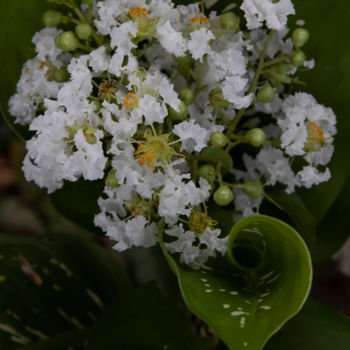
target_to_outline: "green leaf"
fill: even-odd
[[[86,335],[108,306],[120,295],[129,288],[128,281],[113,258],[102,248],[92,241],[68,235],[32,236],[23,236],[0,234],[0,348],[9,350],[24,345],[30,345],[29,349],[43,349],[44,344],[52,344],[46,348],[55,349],[54,345],[61,344],[61,350],[63,342],[66,346],[82,342],[82,333]]]
[[[138,289],[126,296],[119,298],[115,302],[104,315],[91,336],[85,349],[88,350],[108,350],[112,349],[135,350],[161,350],[165,349],[170,350],[198,350],[203,348],[193,335],[189,332],[190,326],[185,316],[165,299],[161,294],[155,284],[151,283]]]
[[[21,70],[23,63],[34,55],[34,48],[31,39],[35,32],[43,27],[41,20],[42,14],[50,5],[46,1],[40,0],[23,1],[21,0],[13,0],[9,1],[0,1],[0,52],[2,53],[0,57],[0,112],[3,116],[11,128],[16,132],[18,136],[24,139],[29,139],[32,135],[26,127],[14,123],[14,118],[8,114],[8,101],[11,95],[15,94],[17,81],[19,80]]]
[[[310,288],[312,275],[311,261],[306,245],[295,230],[281,221],[267,216],[252,216],[241,220],[233,228],[229,236],[228,249],[228,259],[222,259],[218,258],[197,270],[193,270],[177,262],[175,258],[166,251],[163,239],[163,226],[159,231],[159,240],[169,264],[177,276],[181,292],[186,304],[191,311],[210,325],[230,349],[238,350],[242,349],[256,350],[261,349],[267,341],[283,324],[300,310],[308,294]]]
[[[342,246],[350,236],[350,231],[348,219],[350,215],[350,208],[349,204],[350,192],[350,177],[341,189],[340,193],[333,205],[327,214],[317,226],[317,239],[316,244],[312,246],[310,250],[313,262],[316,263],[321,263],[332,257]]]
[[[307,86],[302,89],[313,94],[319,102],[333,108],[338,120],[338,133],[335,138],[335,152],[329,167],[332,173],[331,181],[301,192],[308,208],[318,221],[324,217],[335,201],[343,186],[350,171],[350,164],[347,151],[350,145],[350,120],[348,116],[348,96],[350,77],[350,67],[348,63],[350,56],[350,46],[345,44],[348,40],[348,34],[350,30],[350,21],[348,20],[349,6],[349,0],[339,0],[335,3],[331,0],[320,1],[316,0],[294,0],[297,17],[306,20],[305,26],[310,32],[310,39],[303,49],[309,58],[315,58],[316,64],[315,68],[301,75],[302,79],[307,82]],[[296,18],[290,21],[294,23]]]
[[[300,197],[296,194],[287,194],[283,191],[274,192],[268,193],[268,196],[273,199],[276,203],[280,205],[283,210],[291,219],[294,223],[300,234],[308,245],[311,246],[315,243],[316,239],[316,222],[314,218],[311,214],[306,208]]]
[[[265,350],[294,350],[298,349],[319,350],[348,350],[350,342],[350,319],[336,312],[325,305],[315,300],[309,299],[306,303],[304,307],[298,315],[284,326],[266,345]]]
[[[104,181],[100,180],[96,181],[86,181],[81,179],[76,182],[65,182],[64,186],[60,189],[55,191],[50,197],[55,208],[64,216],[75,223],[94,233],[103,234],[102,230],[94,225],[94,216],[99,213],[100,210],[97,202],[99,197],[102,195],[104,186]]]

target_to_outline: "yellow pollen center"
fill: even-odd
[[[136,95],[131,92],[129,92],[123,100],[123,105],[125,106],[126,110],[128,110],[132,108],[137,106],[138,105],[138,101]]]
[[[323,143],[325,142],[324,133],[324,131],[319,127],[315,121],[313,122],[307,122],[308,125],[310,129],[310,135],[311,139],[318,142]]]
[[[147,19],[149,18],[150,10],[149,10],[145,8],[137,7],[133,7],[135,8],[131,8],[129,13],[131,17],[136,18],[138,18],[143,17]]]

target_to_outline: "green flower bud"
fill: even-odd
[[[64,33],[60,35],[59,36],[58,43],[59,49],[60,47],[63,51],[67,52],[76,50],[80,45],[80,44],[75,34],[71,31],[68,31]]]
[[[120,187],[120,185],[116,177],[116,170],[114,169],[110,171],[106,178],[106,182],[107,186],[115,188]]]
[[[275,91],[270,85],[266,85],[258,91],[257,95],[257,99],[259,102],[268,103],[272,101],[275,97]]]
[[[310,36],[309,31],[303,28],[296,28],[292,33],[292,38],[294,45],[298,48],[299,48],[305,45],[308,40]]]
[[[237,31],[239,28],[239,18],[232,12],[228,12],[221,15],[220,22],[221,26],[226,30],[233,30]]]
[[[245,138],[247,143],[251,144],[252,146],[259,147],[263,145],[265,141],[266,137],[266,136],[263,130],[259,128],[256,128],[249,130],[246,134]]]
[[[52,74],[52,80],[53,80],[57,82],[65,82],[69,80],[70,76],[70,75],[66,67],[64,66],[54,70]]]
[[[263,196],[264,194],[263,186],[259,180],[254,180],[247,182],[242,185],[242,188],[246,195],[247,194],[250,198],[254,199]]]
[[[213,185],[215,181],[216,177],[216,172],[214,166],[212,165],[204,164],[206,165],[202,165],[198,170],[198,176],[203,178],[207,180],[209,184]]]
[[[52,10],[48,10],[44,12],[42,19],[43,22],[46,27],[54,27],[58,26],[61,22],[63,17],[61,13],[57,11]]]
[[[226,100],[225,99],[223,95],[222,89],[218,88],[215,88],[209,92],[209,99],[210,103],[214,108],[218,109],[227,107],[229,104],[230,103]]]
[[[76,34],[79,39],[86,40],[91,36],[92,32],[92,28],[90,24],[86,23],[78,23],[80,24],[76,25],[75,30]]]
[[[193,103],[194,99],[194,95],[191,89],[185,88],[179,92],[179,98],[187,105],[189,105]]]
[[[303,51],[299,50],[295,52],[294,52],[291,57],[291,62],[293,65],[298,67],[303,66],[304,63],[306,59],[306,57]]]
[[[226,135],[221,132],[215,132],[210,135],[210,142],[212,145],[213,146],[217,148],[222,148],[226,146],[228,142]]]
[[[213,198],[216,203],[221,206],[225,206],[229,204],[233,199],[233,193],[230,187],[226,185],[221,185],[214,193]]]
[[[169,106],[168,105],[168,109],[169,117],[174,121],[183,121],[187,118],[188,114],[188,110],[186,104],[183,102],[181,102],[178,108],[178,111]]]

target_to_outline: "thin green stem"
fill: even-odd
[[[275,30],[271,30],[269,33],[264,49],[260,57],[258,65],[255,76],[248,89],[247,94],[254,92],[259,80],[259,78],[264,68],[265,64],[264,62],[267,51],[271,43]],[[226,135],[229,140],[240,120],[243,116],[245,112],[246,108],[241,108],[238,112],[235,118],[230,126],[227,131]]]

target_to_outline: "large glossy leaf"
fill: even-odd
[[[82,179],[76,182],[65,182],[64,186],[60,189],[55,191],[51,196],[51,199],[54,206],[62,215],[86,229],[99,234],[104,234],[99,228],[94,225],[94,217],[99,211],[97,200],[103,194],[104,183],[102,180],[96,181],[86,181]]]
[[[348,350],[350,345],[350,319],[336,312],[325,305],[315,300],[309,299],[300,313],[283,327],[266,345],[265,350],[294,350],[298,349],[319,350]]]
[[[16,348],[23,344],[23,350],[32,349],[43,349],[46,343],[46,349],[62,349],[63,345],[77,345],[85,339],[90,329],[109,305],[128,288],[128,281],[124,276],[115,260],[105,250],[95,243],[89,240],[67,235],[35,236],[0,235],[0,348],[8,350]]]
[[[159,231],[159,239],[169,264],[177,276],[180,288],[185,302],[190,310],[210,325],[230,349],[238,350],[243,349],[257,350],[262,348],[267,341],[283,324],[300,310],[308,294],[311,282],[312,271],[310,258],[306,245],[295,230],[279,220],[264,216],[251,216],[240,221],[234,226],[229,236],[228,249],[228,259],[217,259],[197,270],[193,270],[177,262],[176,257],[172,256],[166,251],[163,239],[163,226]]]
[[[318,234],[316,244],[310,248],[313,263],[320,263],[330,258],[341,248],[344,243],[350,236],[350,229],[348,221],[347,221],[350,215],[349,201],[350,197],[350,177],[348,179],[343,187],[334,204],[320,223],[318,224],[317,229]]]
[[[307,83],[305,90],[313,94],[320,102],[333,108],[338,118],[338,132],[335,143],[335,154],[330,166],[332,173],[332,178],[328,183],[317,186],[304,195],[309,208],[318,220],[322,219],[329,209],[343,186],[350,169],[347,151],[350,145],[349,139],[350,123],[348,116],[348,89],[350,78],[350,67],[347,63],[350,58],[350,47],[346,44],[350,27],[347,15],[350,9],[349,1],[343,0],[334,1],[330,0],[319,1],[315,0],[310,1],[294,0],[298,18],[306,19],[306,27],[311,33],[310,41],[305,47],[305,51],[309,57],[314,57],[316,61],[316,67],[310,72],[305,73],[302,77]]]
[[[186,317],[163,297],[156,285],[152,283],[136,290],[132,293],[117,300],[104,315],[91,336],[85,349],[88,350],[108,350],[112,349],[135,350],[195,350],[204,349],[189,330],[190,326]]]
[[[316,237],[316,222],[313,216],[307,209],[302,201],[300,197],[295,194],[287,194],[282,191],[276,191],[268,194],[270,198],[274,200],[289,217],[293,222],[298,231],[305,241],[309,247],[315,243]]]

